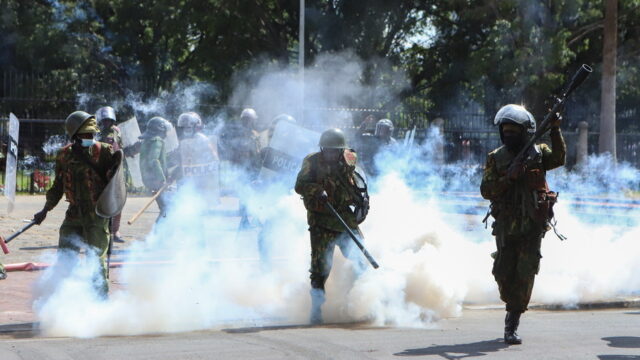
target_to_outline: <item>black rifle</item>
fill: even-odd
[[[374,269],[377,269],[379,266],[375,259],[371,256],[367,250],[358,239],[351,229],[342,218],[335,209],[329,202],[325,202],[326,206],[329,210],[339,221],[343,226],[345,230],[356,244],[370,263]]]
[[[574,75],[560,96],[555,98],[555,103],[538,127],[535,133],[512,161],[512,165],[519,165],[524,164],[527,159],[524,158],[529,154],[530,148],[534,145],[536,141],[540,139],[546,132],[550,130],[550,123],[556,118],[557,114],[563,107],[568,97],[577,87],[581,85],[588,76],[593,71],[592,68],[585,64],[583,64]]]

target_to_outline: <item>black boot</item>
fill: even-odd
[[[505,325],[504,340],[506,344],[521,344],[522,340],[516,332],[519,325],[519,321],[521,313],[519,312],[507,312],[505,319]]]

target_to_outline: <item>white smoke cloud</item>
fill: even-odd
[[[256,237],[260,229],[237,234],[236,224],[211,213],[207,199],[188,186],[178,190],[167,217],[157,224],[144,242],[132,244],[126,255],[127,265],[117,271],[124,288],[113,290],[108,301],[99,301],[90,287],[91,261],[79,262],[68,277],[58,280],[52,289],[43,289],[35,307],[44,335],[86,337],[184,331],[235,326],[306,323],[309,317],[310,304],[308,271],[310,250],[305,211],[299,196],[291,191],[292,183],[250,192],[251,184],[243,184],[241,192],[250,214],[265,224],[263,234],[273,256],[269,264],[261,264]],[[441,318],[461,315],[463,304],[499,303],[497,288],[491,274],[494,239],[480,222],[480,212],[469,215],[455,213],[451,198],[444,191],[452,190],[478,194],[479,168],[460,164],[441,164],[437,154],[441,137],[433,130],[425,143],[409,152],[402,148],[380,155],[377,161],[382,174],[371,186],[371,213],[362,226],[366,246],[382,267],[376,270],[369,267],[356,278],[352,269],[354,264],[336,251],[334,266],[327,284],[327,301],[323,307],[324,320],[328,322],[368,321],[377,325],[406,326],[429,326]],[[572,304],[581,301],[601,300],[634,293],[640,289],[639,247],[634,245],[640,226],[617,223],[610,218],[603,219],[603,225],[595,225],[577,215],[565,201],[571,198],[563,193],[557,211],[561,230],[570,239],[561,243],[550,232],[543,241],[543,258],[532,301]],[[283,92],[268,92],[276,84],[286,84],[281,74],[266,74],[254,90],[238,91],[249,95],[249,103],[264,113],[285,111],[295,104],[296,87],[279,87]],[[340,61],[335,64],[347,72],[327,72],[326,84],[345,75],[343,86],[357,96],[361,93],[356,81],[360,65]],[[637,171],[621,167],[611,170],[606,183],[622,184],[613,191],[639,183]],[[560,171],[550,177],[552,188],[572,190],[575,179],[562,184],[562,179],[579,176],[597,192],[598,185],[589,180],[589,164],[582,175]],[[334,88],[320,86],[317,90],[318,103],[327,106],[341,98],[323,95]],[[155,265],[135,265],[145,261],[161,261]],[[43,284],[53,275],[44,272]],[[475,205],[466,205],[464,211],[475,210]]]

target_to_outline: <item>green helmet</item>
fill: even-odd
[[[334,149],[342,149],[347,148],[346,138],[343,132],[337,128],[333,128],[335,129],[330,129],[323,132],[320,138],[319,145],[321,148]]]
[[[94,116],[84,111],[75,111],[68,116],[65,121],[65,129],[69,137],[73,137],[81,127],[88,119]]]

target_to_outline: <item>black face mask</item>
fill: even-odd
[[[512,152],[519,152],[524,144],[523,137],[519,134],[504,134],[503,137],[503,142],[507,149]]]

